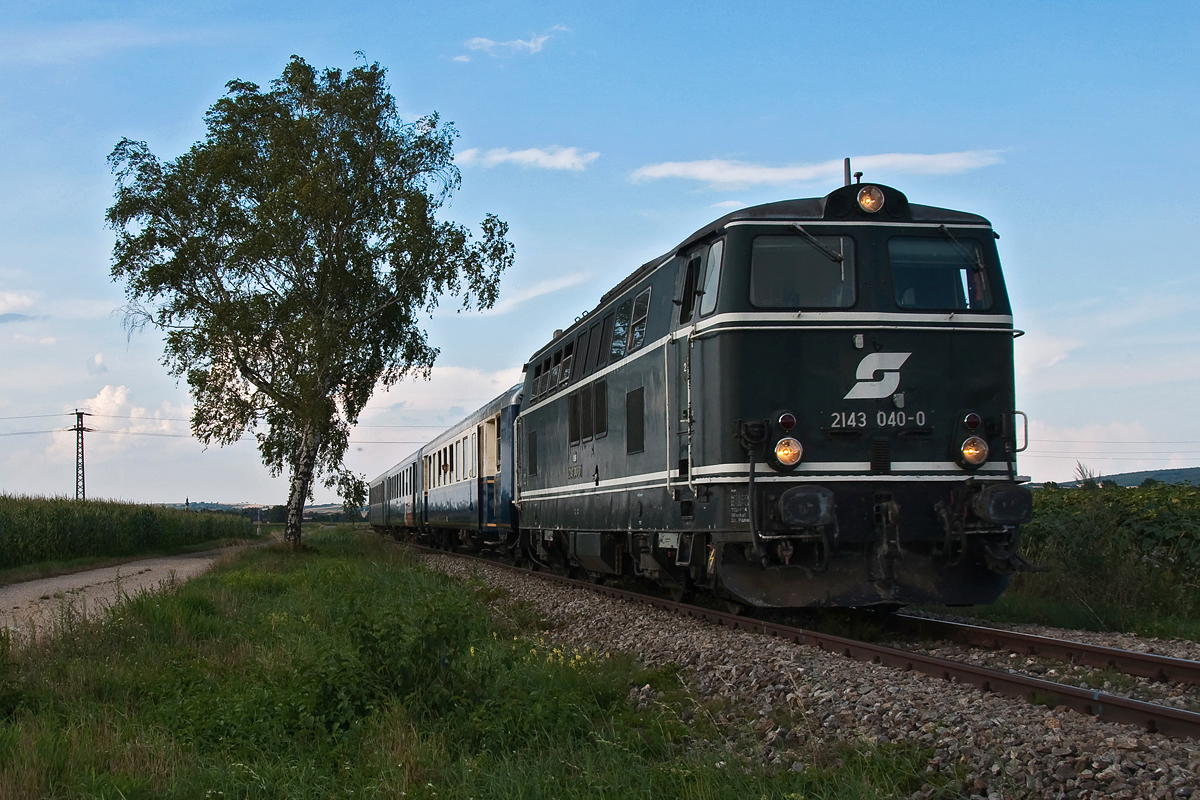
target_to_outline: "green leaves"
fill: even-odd
[[[390,385],[408,373],[428,376],[437,354],[418,321],[447,295],[461,297],[461,308],[488,308],[497,301],[499,276],[515,259],[506,224],[490,213],[482,222],[480,240],[462,226],[437,219],[436,213],[462,181],[452,157],[456,131],[433,114],[406,124],[399,119],[380,64],[318,72],[295,55],[268,92],[246,81],[230,81],[227,94],[208,109],[206,138],[172,161],[160,162],[144,143],[122,138],[108,158],[118,184],[106,221],[117,233],[111,277],[125,284],[130,328],[151,325],[166,333],[164,363],[174,376],[186,378],[196,401],[192,430],[203,442],[227,444],[254,430],[264,461],[275,475],[287,470],[294,476],[288,532],[298,542],[299,516],[315,469],[351,503],[364,497],[363,481],[342,465],[349,432],[377,384]]]

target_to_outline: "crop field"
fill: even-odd
[[[1131,630],[1147,635],[1200,638],[1200,488],[1187,484],[1159,484],[1132,488],[1090,484],[1080,488],[1064,489],[1050,486],[1034,489],[1034,520],[1023,529],[1023,556],[1032,563],[1050,568],[1046,571],[1015,575],[1010,589],[992,609],[983,612],[994,618],[1099,630]]]
[[[430,571],[381,538],[344,527],[312,534],[300,554],[277,545],[243,552],[237,559],[164,594],[137,596],[114,608],[106,620],[79,621],[55,637],[2,654],[0,677],[0,797],[122,798],[523,798],[737,798],[865,798],[909,796],[931,778],[922,769],[931,753],[911,744],[813,744],[799,772],[725,749],[731,730],[711,721],[722,710],[697,703],[674,670],[646,671],[625,654],[563,648],[542,640],[542,621],[518,613],[497,616],[484,604],[495,592]],[[637,708],[630,692],[649,684],[658,694],[655,703]]]
[[[155,506],[99,500],[80,501],[68,499],[0,495],[0,570],[46,561],[59,561],[91,556],[114,556],[129,555],[222,539],[248,538],[253,530],[249,520],[228,514],[186,511]]]

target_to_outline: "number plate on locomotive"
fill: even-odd
[[[886,428],[927,427],[927,414],[923,411],[907,411],[899,410],[885,411],[881,410],[876,412],[848,411],[829,412],[829,418],[828,427],[834,429],[858,429],[870,427]]]

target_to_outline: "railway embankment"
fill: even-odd
[[[672,665],[699,701],[712,707],[718,725],[728,725],[725,748],[742,763],[781,766],[835,746],[917,746],[928,754],[919,773],[931,779],[911,796],[936,797],[946,782],[968,797],[1122,798],[1145,797],[1190,797],[1200,782],[1200,751],[1192,741],[1164,737],[1132,726],[1109,723],[1059,707],[1037,705],[910,672],[904,672],[740,630],[733,630],[602,596],[589,590],[552,585],[539,578],[441,555],[425,556],[428,565],[487,587],[503,608],[523,608],[545,620],[544,637],[561,647],[609,648],[631,653],[646,667],[662,669]]]

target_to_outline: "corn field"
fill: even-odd
[[[0,568],[9,568],[45,561],[65,560],[82,557],[126,555],[219,539],[249,537],[253,531],[250,520],[228,514],[186,511],[156,506],[100,500],[77,501],[72,499],[0,495]]]

